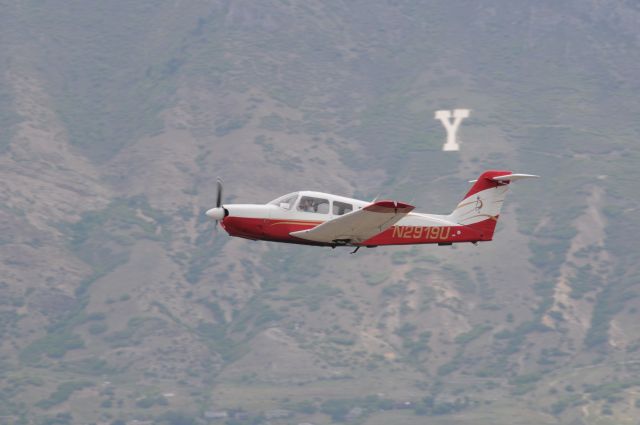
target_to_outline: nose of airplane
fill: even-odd
[[[217,221],[218,221],[222,220],[225,216],[225,209],[222,207],[215,207],[217,208],[212,208],[208,210],[207,210],[205,214],[209,217]]]

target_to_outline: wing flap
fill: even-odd
[[[299,238],[316,242],[333,243],[337,241],[343,243],[359,243],[380,233],[393,225],[415,208],[411,205],[394,201],[377,201],[361,209],[335,218],[308,230],[293,232],[289,235]]]

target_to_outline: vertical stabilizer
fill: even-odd
[[[492,178],[512,175],[512,171],[500,170],[491,170],[483,173],[475,182],[462,201],[448,217],[450,220],[462,225],[468,226],[478,233],[480,240],[487,241],[492,240],[496,225],[508,188],[509,180],[497,181]]]
[[[475,183],[456,208],[447,218],[450,220],[473,229],[479,236],[478,240],[487,241],[492,240],[496,225],[508,188],[509,182],[527,178],[536,178],[540,176],[525,174],[514,174],[510,171],[500,170],[490,170],[483,173],[477,180],[473,181]]]

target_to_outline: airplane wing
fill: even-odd
[[[360,243],[380,233],[393,225],[416,207],[400,202],[388,201],[377,201],[361,209],[335,218],[308,230],[293,232],[289,235],[299,238],[316,242],[335,243]]]

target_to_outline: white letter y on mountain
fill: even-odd
[[[460,147],[456,139],[458,129],[463,119],[468,117],[471,111],[467,109],[456,109],[452,111],[445,110],[440,110],[435,112],[435,119],[440,120],[445,128],[447,135],[447,140],[443,147],[443,151],[458,151]],[[452,112],[454,120],[451,123]]]

